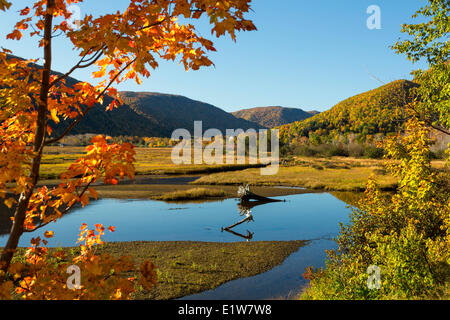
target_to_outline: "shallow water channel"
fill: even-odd
[[[307,266],[319,267],[324,265],[326,249],[335,248],[335,242],[331,240],[339,233],[339,222],[347,223],[350,210],[347,204],[328,193],[307,193],[275,198],[286,201],[255,206],[251,208],[239,206],[238,200],[232,199],[211,202],[174,204],[149,200],[128,200],[106,199],[96,201],[84,208],[77,209],[54,224],[49,225],[47,229],[54,231],[55,236],[48,245],[54,247],[75,246],[80,225],[85,222],[91,229],[97,222],[107,226],[116,226],[116,231],[112,233],[106,232],[103,239],[109,242],[118,241],[197,241],[214,242],[261,241],[312,240],[309,244],[301,248],[285,260],[283,264],[265,273],[253,277],[232,281],[212,290],[184,298],[187,299],[264,299],[292,297],[305,284],[301,276]],[[23,234],[19,246],[28,246],[31,238],[41,234]],[[0,245],[4,245],[7,239],[7,235],[1,235]]]

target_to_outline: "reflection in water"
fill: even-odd
[[[248,241],[249,241],[254,238],[253,237],[254,233],[253,233],[248,230],[246,235],[241,234],[232,230],[228,228],[222,229],[222,232],[225,231],[226,231],[234,235],[244,239]]]
[[[253,233],[248,230],[246,236],[240,233],[232,230],[234,228],[246,222],[249,223],[254,221],[254,219],[251,210],[255,207],[274,202],[272,201],[250,201],[241,199],[241,200],[238,204],[238,208],[240,216],[245,216],[245,218],[239,221],[234,224],[227,227],[222,227],[222,232],[225,231],[242,238],[248,241],[253,240],[254,232]]]
[[[193,203],[187,203],[183,205],[184,210],[174,210],[174,204],[149,200],[128,201],[112,199],[104,199],[93,202],[88,206],[74,210],[57,222],[48,226],[48,230],[52,230],[55,235],[49,243],[49,247],[70,246],[76,245],[80,226],[85,223],[92,228],[98,223],[108,226],[117,226],[116,232],[105,234],[104,240],[109,242],[126,241],[187,241],[226,242],[247,241],[241,237],[229,232],[221,232],[222,228],[228,227],[247,218],[246,210],[250,209],[252,215],[255,222],[248,221],[229,229],[244,236],[253,235],[251,241],[282,241],[332,238],[339,229],[339,222],[346,222],[350,211],[345,204],[329,194],[314,193],[283,197],[287,202],[268,203],[254,202],[240,204],[241,211],[237,211],[237,206],[239,202],[234,199],[227,199],[219,202]],[[35,233],[27,233],[21,237],[20,246],[28,246],[32,237],[42,236],[47,229],[43,228]],[[10,227],[9,215],[5,214],[3,227],[6,234]],[[0,237],[0,247],[7,242],[7,235],[3,233]]]
[[[247,231],[247,235],[244,235],[239,233],[232,230],[233,228],[246,222],[248,223],[250,222],[254,222],[254,219],[251,213],[251,209],[245,209],[241,211],[240,212],[243,217],[245,214],[245,218],[238,222],[230,226],[224,228],[223,227],[221,232],[226,231],[232,234],[247,240],[248,241],[250,241],[253,237],[254,233],[253,233],[248,230]]]

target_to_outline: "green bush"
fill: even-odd
[[[317,145],[301,145],[297,146],[293,149],[293,153],[298,156],[315,157],[322,157],[345,156],[349,156],[348,151],[342,146],[338,146],[334,144],[321,144]]]
[[[312,144],[304,144],[288,146],[287,145],[283,145],[280,150],[282,155],[292,154],[293,155],[311,157],[327,157],[327,158],[336,156],[361,158],[362,157],[376,159],[380,159],[383,157],[384,153],[383,149],[378,148],[373,145],[366,145],[358,143],[342,144],[329,143],[327,144],[320,144],[316,145]]]
[[[365,196],[351,214],[349,225],[342,226],[338,240],[338,250],[329,251],[325,269],[307,270],[306,277],[311,280],[311,284],[301,298],[310,299],[449,299],[450,263],[450,192],[448,188],[449,174],[436,173],[431,166],[429,151],[430,144],[429,131],[422,122],[411,120],[406,125],[406,134],[386,140],[385,145],[388,160],[397,160],[386,162],[387,168],[395,177],[399,178],[399,187],[397,193],[391,196],[383,194],[379,191],[373,179],[369,180]],[[367,271],[370,265],[379,267],[381,274],[379,290],[369,289],[367,282],[369,278]]]
[[[364,157],[370,158],[373,159],[382,159],[384,155],[384,150],[375,146],[366,146],[364,149]]]
[[[344,156],[345,157],[349,155],[347,151],[341,146],[338,146],[333,144],[331,145],[322,145],[326,147],[324,148],[324,152],[323,152],[326,157],[340,156]]]

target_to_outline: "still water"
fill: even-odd
[[[49,242],[49,246],[75,246],[80,225],[85,223],[92,228],[98,223],[117,227],[114,233],[107,232],[103,238],[107,242],[124,241],[199,241],[214,242],[261,241],[312,240],[309,244],[287,258],[284,263],[268,272],[257,276],[230,282],[216,289],[186,298],[205,299],[266,299],[290,296],[304,284],[301,275],[307,266],[319,267],[324,265],[326,249],[335,248],[335,243],[331,240],[339,233],[339,222],[347,223],[350,210],[348,205],[327,193],[311,193],[275,198],[284,201],[255,206],[240,207],[237,199],[199,203],[173,204],[148,200],[127,200],[105,199],[94,202],[87,207],[74,210],[68,215],[39,232],[22,236],[19,246],[28,246],[32,237],[42,236],[45,230],[53,230],[55,235]],[[7,235],[1,235],[0,245],[4,245],[7,239]]]

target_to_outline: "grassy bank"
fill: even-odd
[[[249,183],[254,186],[269,186],[280,185],[301,187],[314,190],[335,191],[364,191],[369,177],[373,174],[377,182],[381,189],[387,191],[395,190],[397,186],[397,180],[386,172],[383,165],[384,160],[350,158],[346,157],[320,158],[302,157],[294,157],[281,163],[278,174],[271,176],[264,176],[260,174],[260,170],[254,169],[247,169],[239,172],[239,174],[219,173],[203,176],[190,184],[197,185],[237,185]],[[433,161],[432,164],[434,168],[442,169],[446,164],[442,161]]]
[[[268,186],[282,185],[291,186],[298,186],[310,189],[342,191],[357,191],[364,190],[367,179],[371,174],[376,174],[382,189],[393,189],[396,185],[395,179],[387,175],[382,167],[382,160],[362,159],[340,157],[324,158],[292,157],[283,162],[278,174],[273,176],[262,176],[258,165],[173,165],[171,158],[172,148],[136,148],[136,176],[157,175],[190,175],[195,174],[202,177],[193,184],[204,185],[236,185],[249,183],[253,185]],[[56,179],[68,166],[83,154],[85,147],[49,147],[44,156],[41,172],[42,179]],[[163,195],[167,191],[159,192],[148,192],[141,187],[135,188],[139,198],[146,194],[151,197]],[[120,192],[111,190],[114,194]],[[166,190],[170,192],[179,190]],[[161,185],[159,189],[165,189]]]
[[[196,189],[191,189],[184,191],[181,190],[172,192],[166,193],[158,197],[154,197],[155,200],[170,201],[177,201],[196,200],[213,199],[222,198],[226,196],[226,192],[222,190],[202,188],[194,188]]]
[[[217,173],[202,177],[193,182],[194,185],[237,185],[249,183],[250,185],[265,186],[283,185],[288,186],[297,186],[315,190],[338,191],[364,191],[367,180],[370,175],[374,174],[378,183],[383,190],[391,190],[396,188],[397,182],[395,178],[385,174],[383,170],[378,167],[364,167],[330,168],[310,166],[290,166],[288,167],[280,167],[278,174],[273,176],[262,176],[259,170],[253,169],[242,170],[239,175],[226,173]]]
[[[278,174],[271,176],[261,176],[260,165],[205,165],[173,165],[171,158],[172,148],[136,148],[136,166],[137,181],[141,177],[162,175],[173,176],[197,175],[202,177],[192,183],[196,185],[221,185],[220,190],[224,191],[224,198],[232,196],[222,185],[229,185],[233,186],[248,183],[254,186],[275,186],[279,185],[300,187],[317,190],[334,191],[364,191],[368,177],[373,174],[382,189],[387,190],[392,190],[396,188],[397,180],[385,172],[382,160],[341,157],[324,158],[310,157],[290,157],[282,161]],[[42,179],[55,179],[73,162],[83,154],[85,147],[49,147],[44,156],[41,173]],[[145,183],[136,182],[142,186],[134,187],[124,187],[119,189],[101,188],[101,196],[140,198],[160,197],[168,192],[188,190],[179,187],[171,190],[159,183],[156,189],[152,186],[155,182],[149,181]],[[438,168],[444,165],[442,161],[434,161],[433,166]],[[128,196],[121,191],[129,191]],[[146,189],[142,184],[149,184]]]
[[[180,184],[126,184],[120,185],[121,184],[113,186],[109,185],[96,186],[95,188],[101,198],[132,199],[145,199],[164,200],[163,197],[170,197],[170,194],[175,193],[183,194],[194,188],[192,185]],[[288,195],[301,194],[311,192],[310,190],[268,187],[252,187],[252,191],[259,195],[267,197],[288,196]],[[223,185],[219,186],[215,185],[205,185],[200,188],[208,190],[212,190],[221,194],[219,197],[217,193],[213,198],[203,197],[202,200],[215,199],[237,198],[237,194],[238,186],[230,185]],[[189,198],[191,199],[179,200],[176,201],[197,200],[201,200],[199,197],[194,197],[197,199]]]

